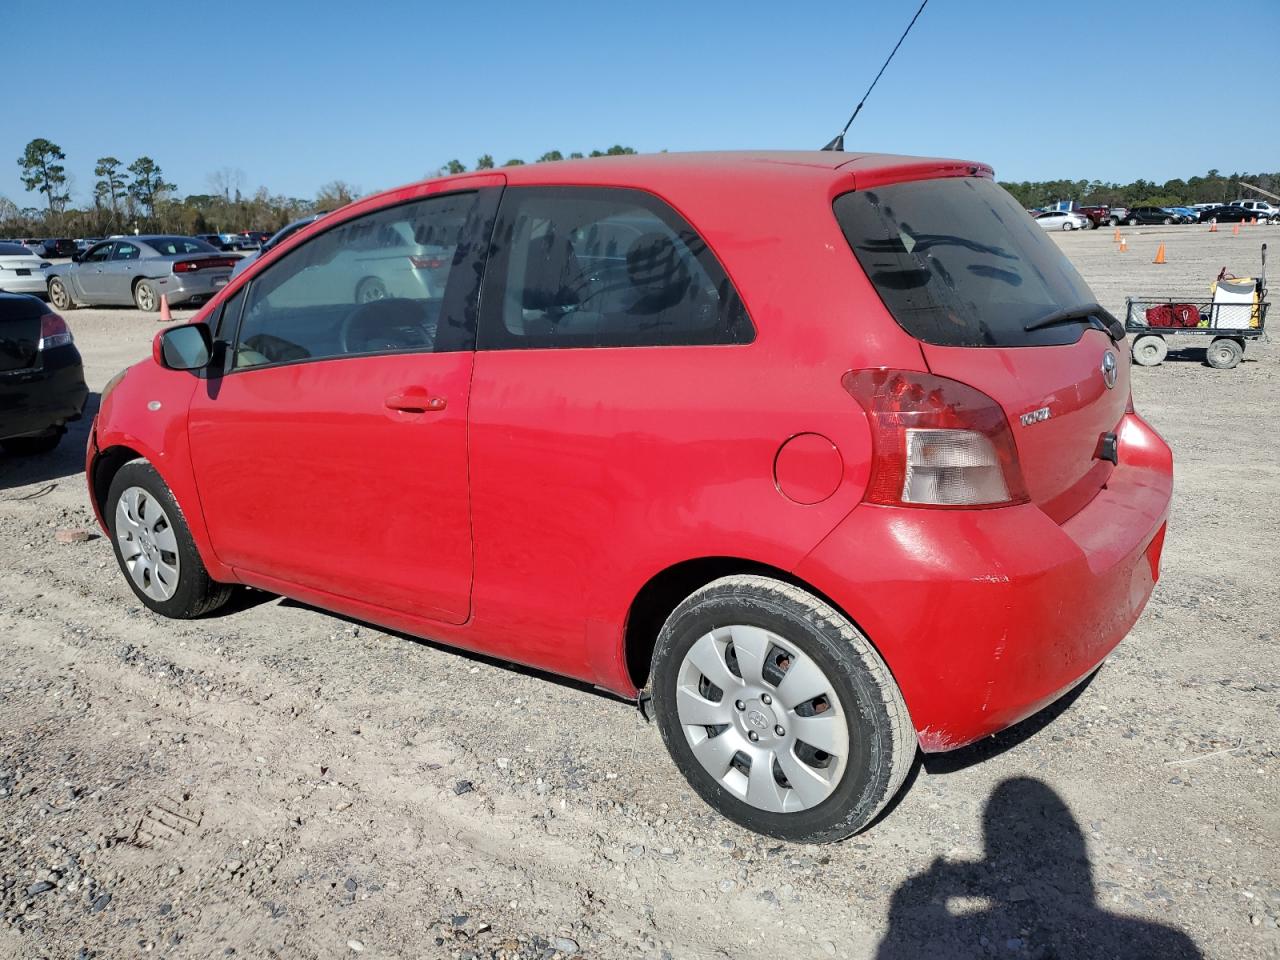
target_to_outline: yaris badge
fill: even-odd
[[[1106,386],[1109,390],[1114,387],[1118,378],[1118,365],[1116,357],[1114,353],[1108,350],[1104,353],[1101,364],[1101,372]]]

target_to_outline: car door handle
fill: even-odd
[[[442,397],[431,396],[422,388],[409,388],[391,394],[385,398],[384,404],[389,409],[405,412],[419,413],[443,410],[447,405],[446,399]]]

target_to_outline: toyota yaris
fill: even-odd
[[[900,787],[916,752],[953,750],[1028,717],[1088,677],[1137,620],[1157,579],[1173,476],[1169,447],[1133,410],[1123,333],[1054,244],[979,163],[823,152],[641,156],[546,164],[432,180],[365,199],[327,216],[260,257],[189,322],[157,335],[152,358],[125,371],[105,389],[87,452],[90,495],[131,590],[153,611],[176,618],[207,614],[242,583],[385,626],[576,678],[651,705],[675,764],[707,803],[749,829],[800,842],[838,839],[865,827]]]

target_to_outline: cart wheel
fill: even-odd
[[[1167,356],[1169,346],[1162,336],[1150,334],[1137,337],[1132,346],[1132,355],[1135,362],[1142,366],[1155,366],[1161,364]]]
[[[1224,337],[1213,340],[1206,352],[1206,359],[1209,365],[1217,369],[1232,369],[1240,363],[1244,354],[1244,347],[1240,342],[1234,339]]]

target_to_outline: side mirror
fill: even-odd
[[[153,343],[153,358],[163,368],[176,370],[198,370],[208,366],[212,355],[213,343],[211,331],[206,323],[189,323],[164,330],[157,335]]]

